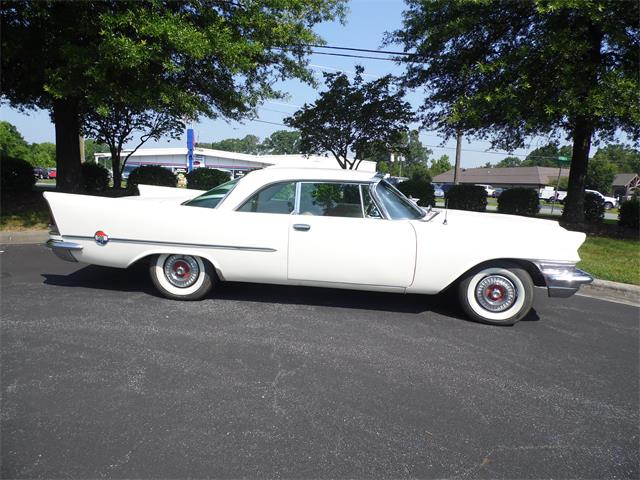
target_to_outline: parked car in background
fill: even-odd
[[[493,196],[493,194],[495,191],[494,187],[490,185],[486,184],[475,184],[478,186],[484,187],[486,191],[487,196]]]
[[[606,196],[597,191],[593,190],[585,189],[585,193],[591,193],[596,195],[600,197],[603,201],[605,210],[609,210],[617,206],[618,206],[618,201],[615,197]]]
[[[434,193],[435,197],[438,198],[444,198],[445,193],[441,185],[437,183],[433,183]]]
[[[221,281],[252,282],[436,295],[450,287],[457,291],[460,304],[470,318],[491,324],[510,325],[525,317],[532,307],[535,286],[545,287],[550,297],[568,297],[593,278],[576,268],[578,249],[587,235],[566,230],[553,221],[449,209],[446,215],[437,209],[421,209],[379,175],[351,170],[268,167],[222,184],[209,191],[139,185],[140,196],[113,198],[50,192],[44,194],[52,213],[52,228],[47,246],[63,260],[124,268],[141,261],[148,265],[151,281],[164,297],[181,300],[199,300]]]
[[[48,171],[48,178],[51,179],[56,179],[57,177],[57,172],[56,168],[49,168]]]
[[[493,194],[491,195],[493,198],[497,198],[506,190],[505,188],[497,187],[496,189],[495,187]]]
[[[563,202],[567,194],[567,191],[556,191],[555,187],[549,186],[545,186],[539,190],[539,197],[540,199],[550,203],[555,201],[558,202]]]
[[[49,177],[49,173],[47,168],[41,167],[36,167],[33,169],[34,175],[37,179],[48,179]]]

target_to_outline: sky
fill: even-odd
[[[337,22],[319,24],[314,30],[326,41],[327,45],[353,48],[398,50],[399,46],[382,47],[384,33],[400,28],[404,3],[400,0],[351,0],[345,26]],[[287,81],[279,84],[281,90],[288,94],[286,100],[266,102],[259,110],[258,119],[268,123],[250,120],[243,123],[204,119],[193,126],[198,141],[207,143],[233,137],[240,138],[248,134],[253,134],[263,139],[275,131],[287,128],[280,125],[283,119],[293,113],[306,102],[311,104],[317,97],[319,91],[299,81]],[[365,66],[365,78],[370,80],[390,73],[396,75],[402,74],[404,67],[389,61],[349,58],[316,54],[309,56],[310,66],[320,80],[323,72],[342,71],[353,74],[356,63]],[[20,112],[2,104],[0,108],[0,118],[15,125],[29,143],[55,142],[55,131],[47,111]],[[490,152],[490,145],[486,142],[464,139],[461,160],[462,168],[481,166],[487,162],[496,163],[508,155],[504,152]],[[433,151],[432,158],[437,158],[444,154],[448,155],[453,163],[455,156],[455,138],[442,145],[443,140],[436,132],[420,131],[420,140]],[[179,140],[168,139],[148,143],[142,148],[186,146],[186,134]],[[515,150],[515,154],[523,157],[530,151],[546,143],[544,139],[535,139],[527,149]],[[408,94],[407,99],[415,109],[421,104],[423,96],[419,90]],[[320,91],[323,85],[320,81]]]

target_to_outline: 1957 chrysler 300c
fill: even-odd
[[[575,267],[585,235],[560,228],[557,222],[512,216],[455,211],[422,210],[379,176],[366,172],[318,169],[268,167],[217,187],[207,192],[167,187],[139,186],[140,196],[109,198],[45,192],[54,219],[48,245],[63,260],[124,268],[143,260],[149,262],[151,280],[163,295],[173,299],[196,300],[205,296],[219,281],[250,282],[316,286],[407,293],[436,294],[450,287],[456,287],[463,310],[471,319],[494,324],[514,324],[531,310],[535,286],[547,288],[549,296],[568,297],[593,278]]]

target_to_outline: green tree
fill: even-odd
[[[49,167],[55,167],[56,163],[56,148],[55,144],[48,142],[44,142],[42,143],[35,143],[31,144],[27,160],[34,166]]]
[[[7,157],[27,160],[29,156],[29,145],[14,125],[5,121],[0,121],[0,152]]]
[[[99,142],[94,139],[86,138],[84,142],[84,146],[85,162],[95,162],[95,153],[105,153],[109,151],[108,146]],[[112,168],[110,162],[108,164],[108,169]]]
[[[585,184],[586,188],[592,189],[600,192],[607,195],[611,190],[612,183],[617,172],[616,166],[605,158],[600,157],[598,158],[595,157],[590,160],[588,167]]]
[[[496,168],[517,167],[522,166],[522,161],[520,158],[513,156],[508,156],[496,164]]]
[[[296,131],[280,130],[273,133],[261,143],[260,150],[261,153],[278,155],[295,154],[301,153],[300,140],[300,133]]]
[[[404,89],[393,89],[393,78],[389,75],[367,83],[363,79],[364,67],[358,66],[352,83],[345,73],[324,73],[326,90],[320,93],[319,98],[311,105],[306,104],[292,116],[285,119],[284,123],[299,130],[301,134],[301,149],[305,154],[330,152],[343,169],[357,169],[361,162],[374,150],[389,149],[400,142],[413,116],[410,105],[404,99]]]
[[[439,159],[433,160],[430,168],[431,176],[434,177],[443,173],[447,172],[453,168],[453,166],[450,162],[448,155],[442,155]]]
[[[258,154],[260,147],[260,138],[254,135],[247,135],[243,138],[230,138],[207,144],[198,144],[202,147],[231,152],[251,154]]]
[[[571,158],[572,154],[571,146],[565,145],[560,147],[558,142],[551,142],[541,147],[539,147],[530,152],[520,166],[533,166],[556,167],[558,166],[558,157],[562,156],[564,157]]]
[[[620,129],[637,142],[640,138],[640,113],[638,65],[640,2],[600,0],[486,0],[434,1],[408,0],[402,28],[387,36],[387,42],[402,43],[406,52],[418,52],[403,60],[409,63],[403,83],[410,87],[425,87],[423,123],[429,128],[440,130],[449,138],[460,128],[468,135],[492,140],[492,145],[509,150],[523,146],[527,137],[550,134],[566,134],[573,144],[568,198],[563,214],[566,221],[581,222],[583,218],[584,190],[590,149],[593,139],[610,141]]]
[[[640,151],[622,144],[612,144],[598,149],[595,154],[592,160],[601,159],[606,160],[615,165],[617,169],[617,173],[635,173],[640,175]]]
[[[80,186],[80,152],[78,138],[82,130],[84,116],[105,108],[112,110],[113,98],[139,96],[149,101],[147,110],[162,105],[181,118],[196,119],[200,117],[238,119],[251,115],[262,99],[282,97],[274,87],[274,81],[290,78],[312,81],[312,74],[306,67],[305,57],[321,39],[311,30],[316,23],[344,16],[343,0],[295,0],[233,1],[211,0],[167,2],[161,0],[81,2],[64,1],[38,2],[23,0],[0,4],[0,26],[2,31],[0,77],[2,96],[17,108],[42,108],[49,111],[55,124],[59,185],[64,190],[77,190]],[[136,113],[146,110],[136,105]]]

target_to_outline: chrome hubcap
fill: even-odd
[[[186,288],[192,286],[198,279],[200,271],[197,261],[192,256],[172,255],[165,260],[164,269],[165,278],[174,286],[181,288]]]
[[[513,283],[506,277],[499,275],[490,275],[482,279],[477,285],[475,291],[475,296],[477,301],[484,309],[494,313],[502,312],[508,309],[513,305],[517,298],[517,290]]]

